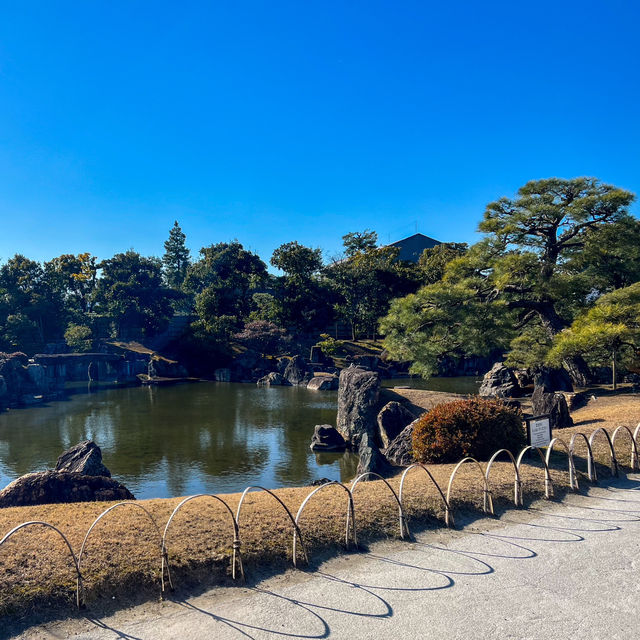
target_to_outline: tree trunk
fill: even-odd
[[[581,355],[567,357],[564,361],[564,364],[571,378],[573,384],[577,387],[584,387],[589,384],[591,376],[589,368],[586,362]]]
[[[617,379],[616,381],[617,374],[617,370],[616,351],[614,348],[612,355],[612,377],[613,391],[617,390]]]

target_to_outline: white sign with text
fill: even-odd
[[[528,421],[530,445],[536,447],[545,447],[549,445],[551,438],[550,417],[540,417]]]

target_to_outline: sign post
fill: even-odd
[[[541,415],[528,418],[526,418],[527,438],[530,446],[541,448],[542,447],[546,447],[550,444],[552,437],[550,418],[550,415]]]

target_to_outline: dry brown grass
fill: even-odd
[[[91,534],[82,564],[88,607],[97,607],[115,597],[115,606],[128,604],[132,601],[158,597],[160,588],[160,543],[156,532],[140,509],[120,507],[105,517]],[[72,611],[76,577],[66,549],[57,534],[37,526],[21,531],[0,548],[0,615],[21,616],[41,607]],[[174,582],[184,593],[228,580],[233,537],[232,521],[221,505],[212,500],[200,499],[189,502],[171,524],[168,546]],[[249,576],[260,571],[278,571],[291,565],[292,526],[285,512],[270,495],[256,492],[247,496],[240,520],[243,559]],[[321,489],[305,510],[300,525],[312,561],[344,547],[347,494],[337,485]],[[61,528],[78,554],[84,535],[96,517],[113,503],[83,503],[0,509],[0,536],[24,521],[43,520]],[[397,537],[399,533],[397,504],[383,482],[360,483],[354,494],[359,541],[364,543],[382,537]],[[589,434],[603,425],[611,432],[620,423],[633,428],[640,419],[640,396],[634,395],[600,398],[572,414],[577,426],[555,434],[568,441],[574,431]],[[412,530],[427,526],[443,526],[444,511],[441,497],[424,472],[415,468],[406,478],[404,504]],[[462,466],[452,489],[452,501],[456,514],[465,508],[467,520],[482,507],[482,481],[479,469],[470,464]],[[492,469],[490,481],[497,512],[508,507],[513,498],[514,469],[511,462],[498,462]],[[543,469],[534,457],[521,468],[525,501],[544,494]],[[162,531],[179,498],[138,501],[153,515]],[[557,495],[568,488],[567,455],[559,453],[552,458],[552,476]],[[282,488],[275,491],[294,515],[311,488]],[[453,465],[435,465],[429,468],[445,494]],[[629,465],[630,442],[627,436],[615,444],[618,457],[623,465]],[[599,463],[608,464],[608,447],[603,437],[593,449]],[[222,495],[235,513],[240,494]],[[580,471],[586,470],[586,462],[578,445],[576,465]],[[607,478],[606,466],[597,465],[600,477]],[[389,480],[397,493],[400,475]]]

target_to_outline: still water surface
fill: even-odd
[[[23,474],[54,467],[57,457],[62,451],[83,440],[92,439],[102,448],[104,462],[115,479],[125,484],[138,498],[171,497],[204,492],[213,493],[237,492],[252,484],[272,487],[305,485],[321,477],[346,481],[355,475],[357,459],[353,454],[314,454],[308,449],[315,424],[335,424],[337,392],[317,392],[298,387],[259,388],[248,384],[203,382],[169,387],[89,388],[85,385],[71,386],[66,399],[43,406],[0,412],[0,487]],[[461,379],[447,379],[447,391],[459,386]]]

